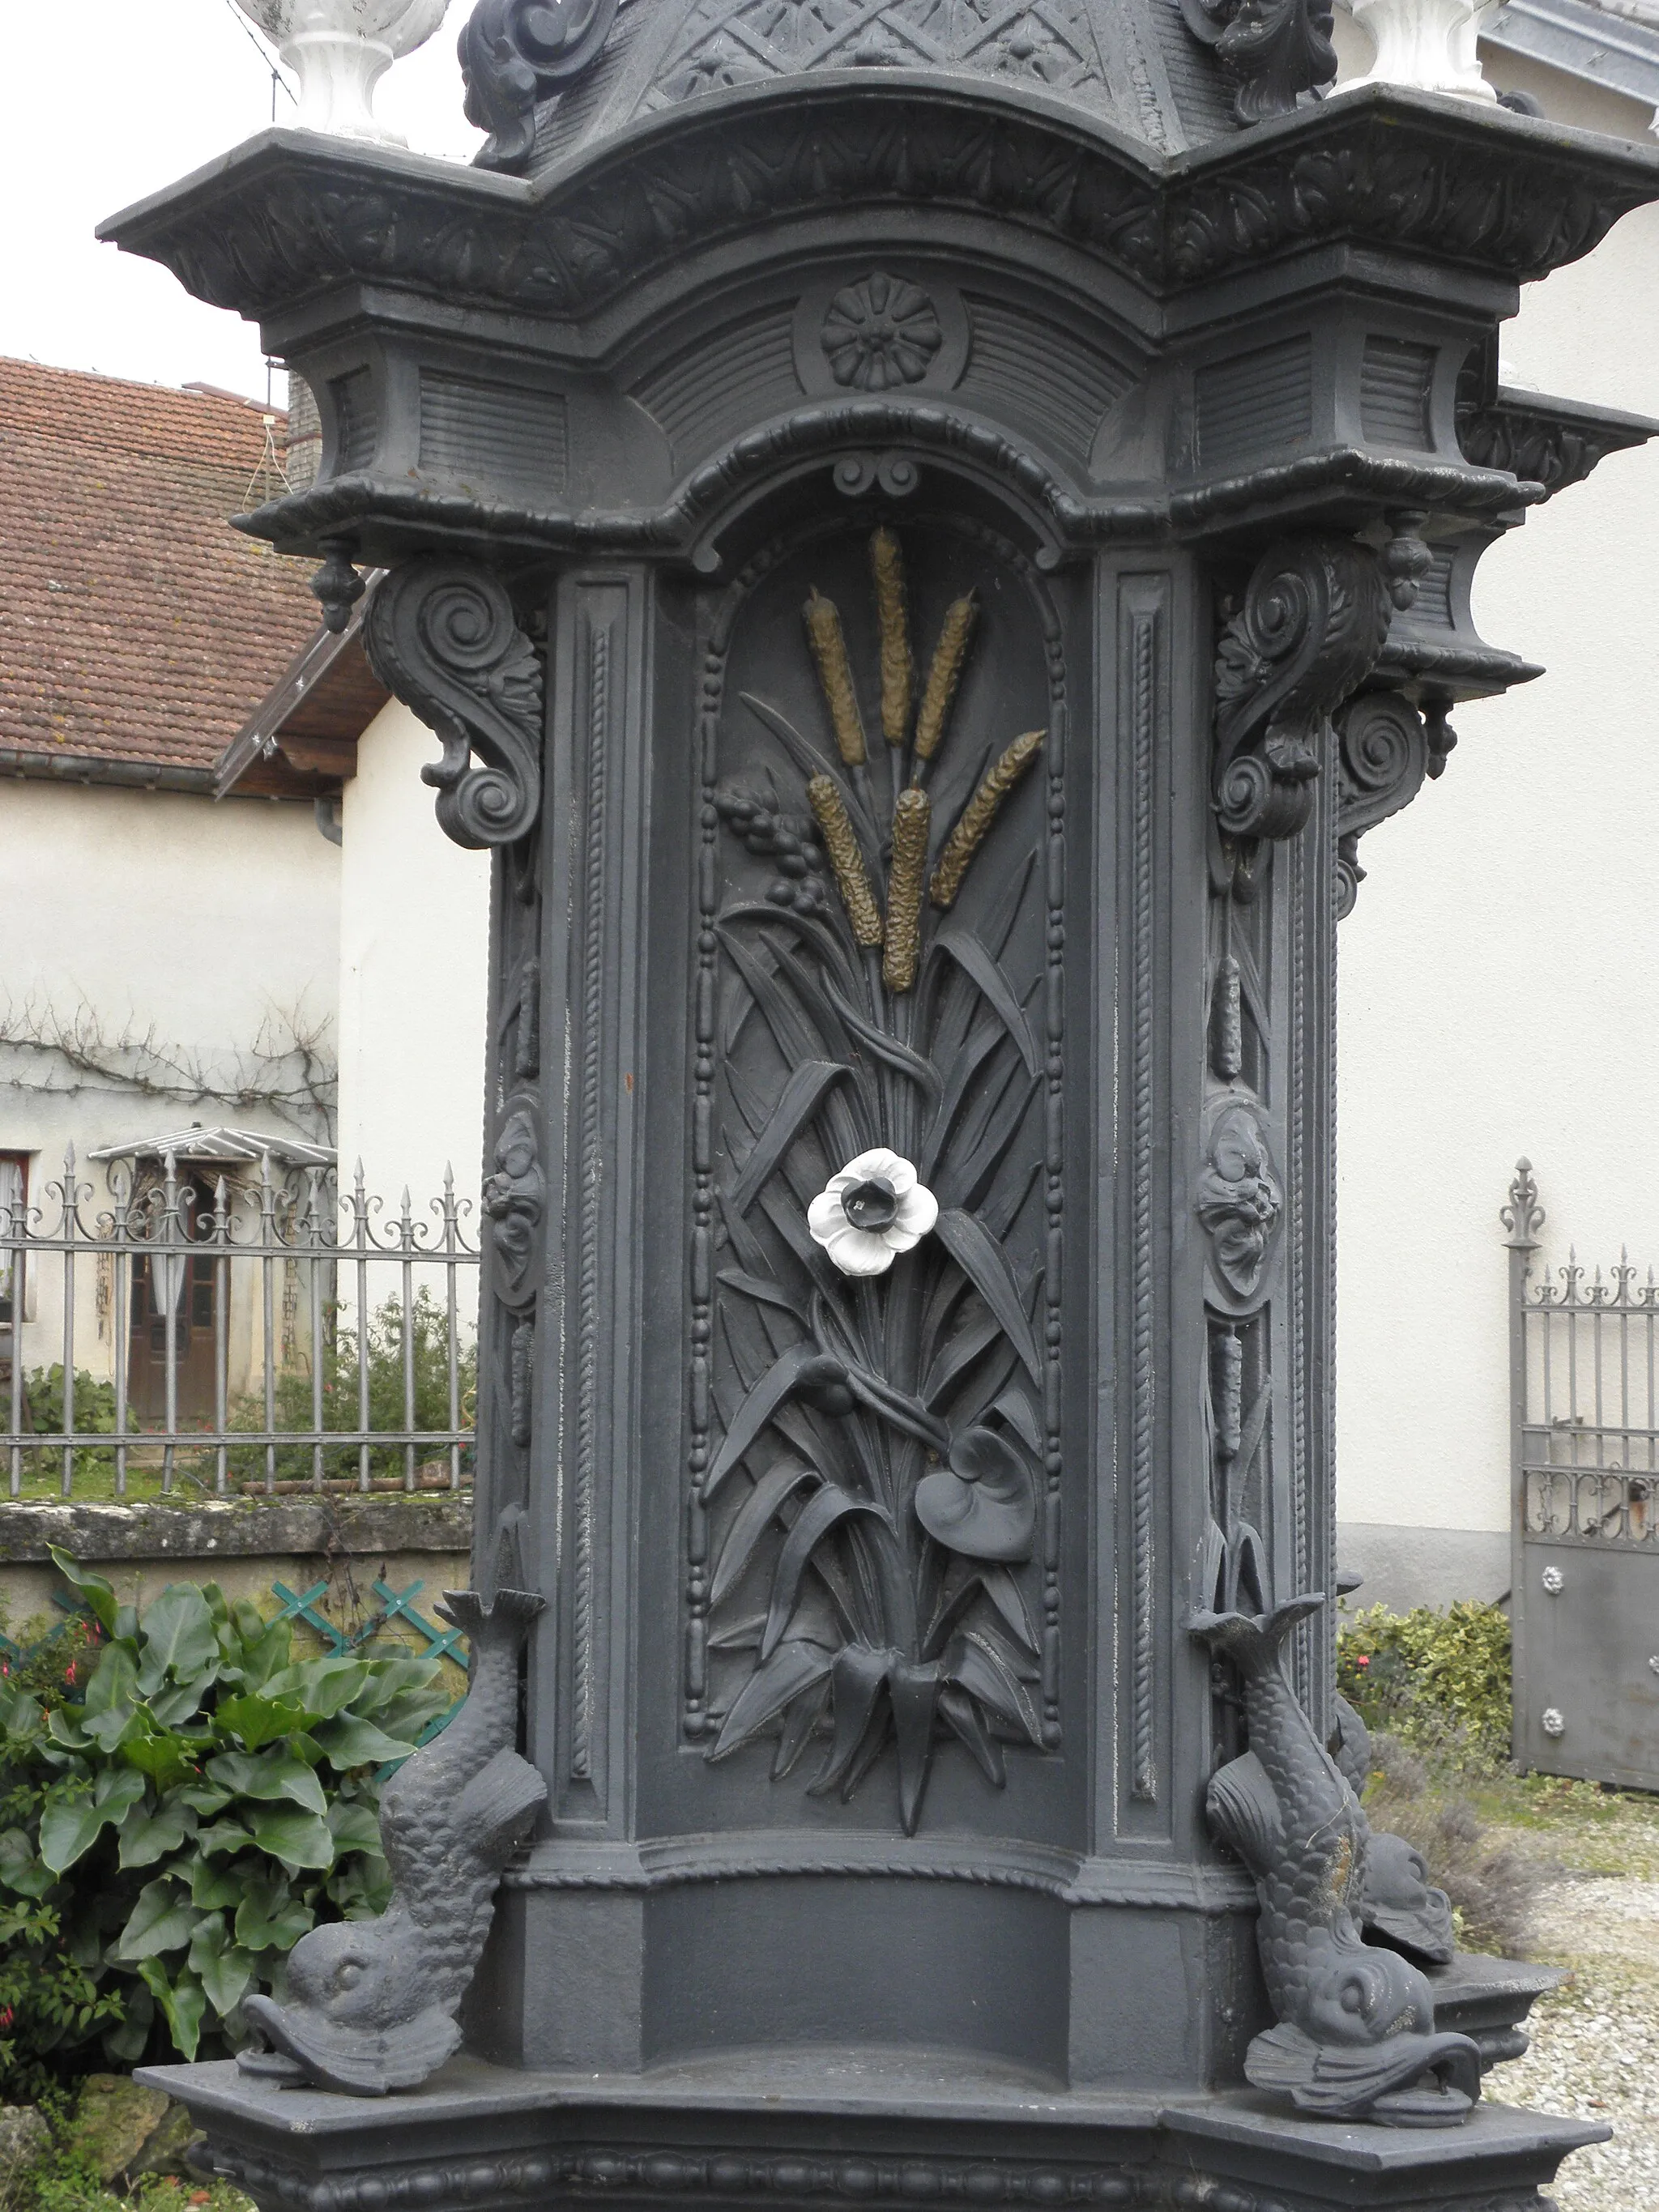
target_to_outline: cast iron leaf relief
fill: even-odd
[[[1085,0],[952,0],[942,7],[938,0],[702,0],[686,11],[650,96],[653,103],[682,100],[720,87],[829,67],[961,69],[1064,88],[1111,112],[1121,95],[1108,84]]]
[[[1042,981],[1019,973],[1036,933],[1018,924],[1042,890],[1030,851],[994,853],[1009,799],[1046,742],[1042,730],[1006,741],[952,726],[981,613],[973,592],[949,605],[925,670],[912,662],[908,577],[898,541],[882,528],[869,544],[876,653],[862,688],[839,608],[814,587],[804,608],[806,650],[831,742],[820,749],[767,700],[744,692],[741,704],[766,732],[752,782],[720,784],[712,802],[732,863],[714,927],[725,992],[717,1026],[730,1164],[718,1189],[715,1425],[697,1502],[710,1518],[709,1647],[726,1668],[706,1756],[718,1761],[769,1735],[780,1779],[817,1742],[811,1792],[848,1798],[891,1747],[903,1828],[914,1832],[939,1745],[953,1739],[991,1784],[1003,1784],[1005,1743],[1043,1743],[1042,1647],[1017,1570],[1033,1557],[1045,1470],[1046,1361],[1037,1342],[1043,1267],[1011,1234],[1039,1173],[1042,1064],[1027,1013]],[[757,885],[743,854],[777,871]]]

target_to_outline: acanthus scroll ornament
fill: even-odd
[[[458,50],[466,89],[464,112],[469,122],[490,134],[475,158],[477,167],[501,172],[519,172],[526,165],[533,145],[537,101],[556,94],[598,59],[616,17],[617,0],[481,0],[460,33]]]
[[[376,590],[364,622],[363,637],[369,660],[380,681],[434,731],[443,742],[443,758],[422,769],[422,779],[439,791],[436,811],[441,826],[454,842],[471,849],[512,844],[532,829],[539,813],[543,672],[538,650],[518,624],[509,595],[500,580],[477,564],[442,556],[420,556],[391,571]]]
[[[1445,749],[1433,752],[1425,718],[1403,696],[1393,692],[1367,692],[1337,714],[1339,796],[1337,910],[1340,919],[1351,912],[1365,872],[1358,861],[1358,841],[1363,834],[1408,805],[1417,795],[1426,775],[1440,774],[1450,744],[1456,743],[1440,708],[1438,727]]]
[[[1310,817],[1329,717],[1370,669],[1387,636],[1390,603],[1376,554],[1356,541],[1310,536],[1275,544],[1256,563],[1240,606],[1225,624],[1217,654],[1216,756],[1212,801],[1220,829],[1229,838],[1282,840],[1297,834]]]
[[[1236,82],[1233,106],[1239,122],[1249,125],[1294,112],[1301,94],[1335,82],[1339,65],[1333,41],[1334,12],[1329,0],[1181,0],[1182,12],[1189,33],[1214,50]]]

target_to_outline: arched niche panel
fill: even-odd
[[[1066,670],[1059,618],[1028,557],[985,521],[958,513],[851,501],[830,522],[766,544],[730,587],[707,595],[698,760],[702,833],[692,939],[692,1157],[682,1741],[706,1770],[695,1795],[735,1821],[921,1827],[954,1813],[980,1826],[1000,1790],[1020,1832],[1039,1834],[1061,1742],[1060,1520],[1066,1483],[1060,1378]]]

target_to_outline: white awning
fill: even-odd
[[[313,1145],[298,1139],[228,1126],[191,1124],[187,1128],[94,1150],[89,1157],[96,1161],[166,1159],[170,1154],[177,1163],[255,1164],[267,1153],[274,1164],[288,1167],[333,1167],[337,1158],[334,1148]]]

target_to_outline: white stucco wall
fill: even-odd
[[[1455,714],[1461,741],[1443,779],[1361,844],[1368,878],[1340,938],[1339,1518],[1358,1528],[1346,1553],[1362,1565],[1382,1528],[1421,1532],[1405,1547],[1425,1569],[1505,1587],[1509,1498],[1505,1251],[1497,1214],[1518,1155],[1533,1161],[1548,1216],[1542,1260],[1614,1261],[1626,1242],[1634,1260],[1659,1262],[1659,1187],[1643,1170],[1650,1103],[1659,1091],[1659,1028],[1652,1013],[1659,915],[1650,895],[1659,808],[1659,629],[1654,622],[1653,517],[1659,509],[1659,448],[1614,455],[1486,555],[1474,608],[1486,639],[1547,665],[1543,678]],[[1544,391],[1659,415],[1659,211],[1628,216],[1593,255],[1527,290],[1502,347],[1504,376]],[[1640,137],[1647,110],[1484,51],[1494,82],[1536,92],[1554,118]],[[1484,1547],[1440,1539],[1451,1530],[1487,1532]]]
[[[214,1080],[234,1081],[262,1042],[277,1045],[290,1025],[322,1031],[331,1054],[337,984],[339,852],[318,832],[312,805],[9,779],[0,783],[0,1025],[9,1036],[79,1023],[96,1051],[149,1036],[159,1056],[198,1066]],[[278,1134],[297,1134],[293,1122],[263,1105],[157,1096],[71,1066],[61,1054],[0,1042],[0,1150],[29,1153],[32,1202],[47,1204],[45,1184],[60,1177],[65,1146],[75,1144],[81,1178],[94,1184],[88,1218],[109,1202],[103,1171],[88,1164],[94,1149],[189,1125],[228,1121]],[[62,1358],[61,1271],[43,1256],[29,1289],[22,1358],[26,1369]],[[77,1269],[76,1364],[104,1376],[112,1371],[107,1312],[100,1328],[94,1267]]]
[[[405,708],[395,701],[385,707],[359,740],[356,775],[344,787],[340,916],[341,1158],[343,1181],[361,1156],[368,1182],[392,1210],[406,1184],[418,1216],[441,1192],[446,1165],[453,1165],[458,1194],[477,1205],[483,1141],[489,855],[455,846],[436,825],[433,790],[420,780],[420,769],[440,753],[439,740]]]

